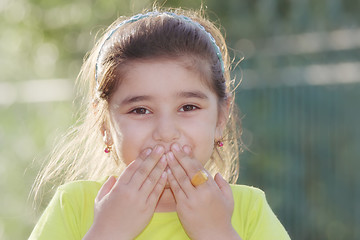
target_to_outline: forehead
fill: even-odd
[[[156,56],[147,58],[137,59],[132,59],[128,60],[120,66],[120,72],[123,73],[119,75],[126,75],[136,65],[142,65],[146,64],[159,63],[165,65],[168,63],[172,63],[181,66],[189,71],[193,72],[194,74],[198,74],[205,84],[211,85],[211,69],[209,61],[205,59],[195,55],[185,54],[181,56],[174,55],[176,56]]]
[[[167,93],[172,94],[181,91],[201,91],[207,94],[215,95],[209,86],[208,80],[204,79],[203,73],[192,67],[190,62],[182,60],[157,59],[155,60],[139,60],[133,61],[128,64],[123,72],[122,77],[114,94],[120,97],[119,95],[126,95],[130,91],[137,94],[146,94],[150,93],[156,95],[156,94],[163,95]]]

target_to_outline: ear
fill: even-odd
[[[103,140],[106,145],[109,146],[113,145],[113,141],[110,130],[109,126],[104,121],[102,125],[101,124],[101,128],[100,130],[103,137]]]
[[[221,139],[222,139],[224,130],[225,130],[228,120],[230,111],[231,103],[231,99],[229,96],[225,102],[219,105],[218,115],[218,119],[216,128],[215,133],[215,140],[217,141]]]

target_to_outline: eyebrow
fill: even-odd
[[[208,96],[204,93],[200,91],[191,91],[189,92],[181,92],[177,94],[179,97],[186,98],[196,98],[206,100],[208,99]]]
[[[138,96],[130,96],[126,98],[122,101],[121,100],[121,105],[125,105],[138,102],[150,100],[152,99],[152,97],[147,95],[142,95]]]
[[[185,92],[180,92],[176,95],[182,98],[199,98],[197,99],[207,100],[208,98],[208,96],[204,93],[200,91],[187,91],[189,92],[183,91]],[[121,101],[121,105],[125,105],[138,102],[144,101],[148,101],[152,99],[153,99],[153,97],[146,95],[141,95],[137,96],[130,96]]]

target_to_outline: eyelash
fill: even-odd
[[[132,109],[129,113],[132,114],[141,115],[145,115],[151,113],[149,110],[143,107],[139,107],[139,108]],[[187,105],[183,105],[180,109],[180,112],[187,112],[194,111],[200,109],[199,107],[191,104],[185,104]],[[184,108],[187,107],[191,107],[191,109],[185,110]]]
[[[181,112],[193,111],[196,110],[200,109],[200,108],[196,106],[191,104],[186,104],[188,105],[184,105],[179,109],[184,109],[184,107],[190,107],[193,109],[189,110],[182,110]]]
[[[129,113],[135,114],[138,115],[142,115],[149,114],[150,112],[148,109],[141,107],[137,108],[136,108],[130,111]],[[141,110],[141,111],[145,111],[145,114],[144,112],[142,113],[137,112]]]

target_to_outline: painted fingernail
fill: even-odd
[[[186,145],[186,146],[183,147],[184,152],[188,154],[192,153],[191,152],[191,148],[190,147]]]
[[[163,147],[158,145],[157,147],[156,145],[155,151],[157,154],[161,154],[164,150],[164,148]]]
[[[178,144],[176,143],[172,145],[172,150],[176,151],[177,152],[181,151],[180,150],[180,148]]]

